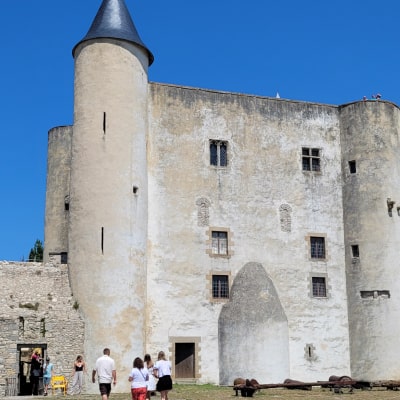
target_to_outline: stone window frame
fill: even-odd
[[[309,361],[316,361],[317,359],[316,352],[315,354],[316,349],[313,343],[307,343],[305,346],[304,351],[305,359]]]
[[[232,239],[233,238],[233,234],[229,228],[221,227],[209,227],[208,231],[207,229],[207,234],[208,238],[206,241],[206,255],[207,253],[210,257],[217,258],[225,258],[229,259],[234,253],[232,248],[234,243]],[[212,251],[212,233],[215,232],[226,232],[227,234],[227,254],[214,254]]]
[[[322,169],[321,160],[322,162],[322,149],[318,147],[308,146],[302,146],[301,151],[301,163],[302,171],[308,173],[321,173]],[[308,166],[308,168],[304,167]]]
[[[217,139],[209,139],[209,156],[210,154],[209,160],[210,166],[217,168],[227,168],[228,166],[228,152],[229,144],[227,140]],[[212,152],[212,146],[216,146],[216,158],[215,162],[213,161]],[[225,156],[221,164],[221,149],[222,145],[225,149]]]
[[[231,287],[232,283],[231,278],[231,272],[229,271],[219,271],[211,270],[206,276],[206,289],[209,297],[209,301],[213,303],[225,303],[229,302],[231,293]],[[213,277],[218,275],[219,276],[227,276],[228,284],[229,296],[225,298],[226,297],[213,297]]]
[[[381,298],[386,299],[390,299],[391,295],[389,290],[369,290],[365,291],[361,290],[360,293],[361,300],[362,299],[376,299]]]
[[[329,278],[327,273],[320,273],[312,272],[309,274],[308,285],[308,289],[309,297],[313,299],[321,300],[325,300],[330,298],[331,296],[331,286],[329,283]],[[326,290],[325,296],[315,296],[313,290],[313,278],[324,278],[325,280],[325,292]]]
[[[172,373],[172,377],[175,378],[175,363],[176,355],[175,353],[176,343],[194,343],[195,347],[195,356],[194,375],[195,375],[194,379],[201,379],[200,367],[201,359],[200,353],[201,337],[195,336],[171,336],[169,338],[171,359]],[[179,378],[179,380],[183,380],[186,378]],[[194,378],[188,378],[190,380]]]
[[[305,238],[307,246],[307,256],[309,261],[318,262],[325,262],[329,259],[328,248],[327,235],[322,233],[309,233]],[[312,238],[323,238],[324,240],[324,253],[325,253],[323,258],[313,257],[311,255]]]

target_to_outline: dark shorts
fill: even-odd
[[[111,383],[99,383],[99,387],[100,393],[101,395],[105,395],[109,396],[111,392]]]
[[[51,380],[51,377],[43,377],[43,384],[45,385],[49,385]]]
[[[160,392],[162,391],[171,390],[172,388],[172,380],[170,375],[166,375],[160,378],[159,379],[156,386],[156,390]]]

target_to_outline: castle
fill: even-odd
[[[281,382],[287,378],[309,381],[326,380],[331,373],[365,380],[400,379],[400,362],[394,350],[399,344],[400,284],[396,277],[399,266],[397,244],[400,238],[400,159],[398,155],[400,127],[399,106],[381,99],[361,101],[338,106],[256,96],[149,82],[147,73],[154,57],[138,34],[124,0],[104,0],[87,34],[75,47],[74,124],[49,130],[45,228],[45,265],[67,265],[72,296],[84,323],[82,350],[89,366],[93,365],[103,347],[110,347],[121,375],[127,375],[134,357],[165,350],[173,365],[173,380],[228,385],[238,376],[253,377],[262,383]],[[126,383],[120,382],[115,391],[126,391]],[[95,384],[86,390],[97,392]]]

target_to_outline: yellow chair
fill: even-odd
[[[54,394],[54,390],[58,389],[62,389],[64,395],[66,395],[67,391],[68,382],[64,375],[53,375],[51,379],[51,386],[52,394]]]

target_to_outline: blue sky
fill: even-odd
[[[149,80],[159,82],[275,97],[278,91],[282,98],[339,105],[381,92],[382,98],[400,105],[400,27],[398,20],[400,13],[400,1],[396,0],[302,0],[201,0],[125,0],[142,40],[155,55],[155,60],[149,71]],[[0,205],[0,260],[25,260],[36,239],[44,240],[44,224],[47,142],[47,131],[53,127],[73,124],[73,68],[72,49],[86,34],[101,4],[101,0],[1,0],[0,26],[1,48],[0,79],[2,92],[0,114],[3,149],[1,158],[2,186]]]

